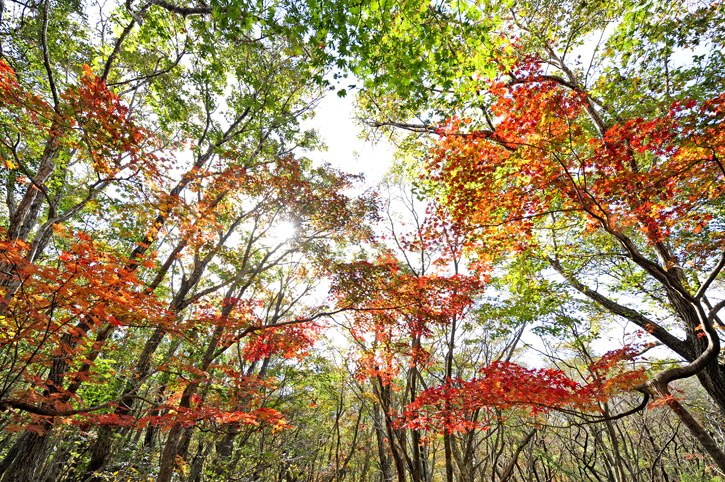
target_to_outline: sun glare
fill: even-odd
[[[289,240],[294,237],[296,233],[296,229],[293,223],[288,221],[283,221],[272,227],[269,232],[270,239],[271,239],[276,243],[282,243]]]

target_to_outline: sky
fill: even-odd
[[[307,128],[315,128],[329,149],[324,152],[310,152],[305,155],[316,161],[329,163],[334,167],[353,174],[361,173],[365,175],[367,186],[376,186],[393,163],[393,147],[384,142],[373,144],[357,137],[361,130],[354,119],[354,93],[342,98],[338,97],[334,91],[330,91],[315,110],[316,114],[313,118],[304,122],[303,126]]]

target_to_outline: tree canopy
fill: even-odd
[[[0,421],[0,481],[358,481],[721,480],[724,476],[725,369],[721,352],[725,239],[723,232],[725,12],[721,2],[660,1],[319,1],[222,2],[7,0],[0,4]],[[305,127],[321,98],[334,89],[340,97],[354,96],[362,135],[390,138],[397,148],[397,161],[380,186],[368,186],[362,177],[310,159],[309,152],[325,148],[319,133]]]

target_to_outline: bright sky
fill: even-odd
[[[361,129],[354,119],[354,94],[350,94],[344,98],[340,98],[331,90],[315,110],[316,114],[314,118],[305,122],[303,126],[317,129],[321,137],[328,147],[327,152],[310,152],[305,154],[313,160],[327,162],[337,168],[353,174],[363,173],[366,178],[366,185],[371,186],[377,185],[391,166],[393,157],[393,147],[384,142],[380,142],[375,145],[357,137]]]

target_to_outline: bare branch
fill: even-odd
[[[54,102],[54,110],[59,113],[59,99],[56,85],[51,66],[47,38],[49,0],[45,0],[43,6],[42,17],[41,40],[43,55],[43,63],[48,77],[48,81]]]
[[[715,267],[711,271],[707,278],[700,287],[694,297],[695,300],[698,300],[704,296],[706,291],[709,287],[714,281],[720,273],[725,265],[725,251],[723,251],[719,260]]]
[[[150,0],[150,3],[165,9],[172,13],[184,16],[185,17],[191,15],[208,15],[212,13],[213,9],[207,6],[189,7],[181,7],[168,2],[164,0]]]
[[[132,15],[133,19],[123,31],[116,41],[112,52],[107,59],[103,72],[100,78],[104,81],[106,81],[110,72],[112,65],[120,51],[122,44],[137,22],[136,18],[141,19],[146,10],[149,8],[150,4],[145,4],[139,12]],[[130,7],[128,12],[131,12]]]

